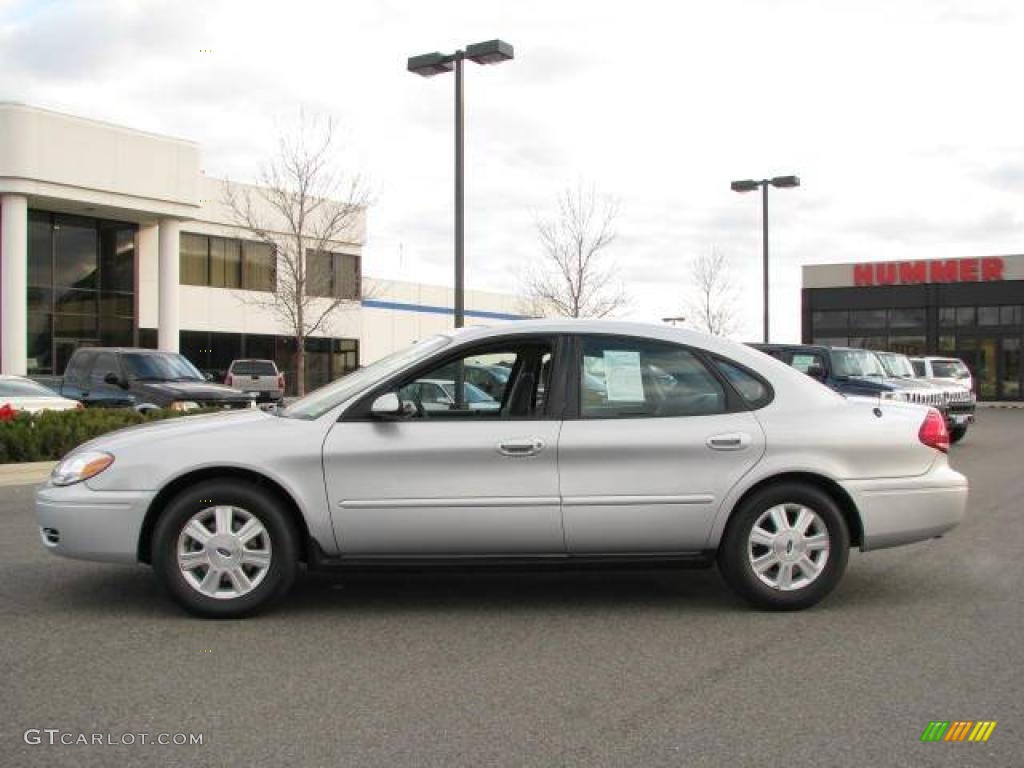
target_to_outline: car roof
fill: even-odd
[[[237,358],[232,361],[231,365],[238,363],[258,362],[263,363],[269,363],[274,364],[274,361],[270,359],[256,358]]]

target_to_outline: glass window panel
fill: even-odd
[[[343,299],[355,301],[359,299],[361,294],[361,280],[360,257],[352,254],[335,254],[335,284],[337,291],[336,295]]]
[[[51,287],[53,278],[52,229],[51,215],[38,212],[30,211],[28,223],[28,286]]]
[[[675,417],[722,413],[726,407],[725,390],[721,384],[689,350],[669,343],[648,341],[590,338],[584,342],[581,390],[581,413],[584,418],[653,417]]]
[[[121,346],[130,347],[135,345],[134,338],[134,324],[133,319],[120,317],[101,317],[99,321],[100,327],[99,339],[103,346]]]
[[[1016,326],[1021,324],[1021,315],[1022,307],[1018,306],[1002,306],[1000,309],[1000,324],[1006,326]]]
[[[890,336],[888,350],[910,356],[923,355],[927,354],[927,341],[925,335],[910,335]]]
[[[27,290],[28,312],[44,312],[49,313],[52,309],[52,298],[53,292],[48,288],[30,286]]]
[[[876,310],[855,310],[850,312],[850,327],[856,329],[881,329],[885,328],[886,322],[886,310],[882,309]]]
[[[97,302],[98,292],[89,290],[57,289],[55,293],[54,312],[60,314],[71,314],[96,315],[98,306]]]
[[[36,313],[30,312],[27,316],[27,373],[32,374],[52,373],[53,369],[52,354],[52,324],[51,315],[47,313]]]
[[[956,348],[956,341],[955,336],[949,335],[940,335],[938,343],[939,352],[945,354],[952,354]]]
[[[134,318],[134,293],[120,293],[101,291],[99,301],[99,311],[101,315],[108,316],[116,316],[128,318]]]
[[[333,273],[333,254],[322,252],[307,251],[306,258],[306,294],[310,296],[323,297],[333,297],[332,285]]]
[[[920,308],[899,308],[890,310],[889,322],[890,328],[910,328],[923,327],[926,322],[926,309],[922,307]]]
[[[995,306],[981,306],[977,308],[977,324],[980,326],[993,326],[999,324],[999,307]]]
[[[749,372],[735,364],[721,359],[716,359],[715,364],[750,407],[756,408],[765,404],[770,394],[767,386],[760,380]]]
[[[812,324],[814,329],[828,329],[845,330],[848,326],[848,312],[844,310],[840,311],[816,311],[812,313]]]
[[[975,323],[975,307],[956,307],[956,324],[958,327],[973,326]]]
[[[207,364],[207,371],[212,374],[217,381],[223,381],[229,367],[233,360],[242,357],[242,335],[237,333],[223,333],[211,332],[209,342],[209,356]]]
[[[851,341],[848,337],[826,336],[815,336],[813,339],[813,344],[822,346],[833,347],[838,347],[849,346]]]
[[[179,353],[189,360],[193,365],[201,371],[209,370],[210,342],[210,334],[205,331],[181,331],[179,338]]]
[[[54,336],[63,338],[89,340],[97,338],[97,316],[77,315],[54,315]]]
[[[209,285],[212,287],[225,287],[226,247],[226,242],[223,238],[215,237],[209,237]]]
[[[1021,391],[1021,339],[1005,337],[1002,340],[1003,371],[1002,388],[1002,397],[1016,399],[1020,397]]]
[[[224,286],[230,288],[241,288],[241,241],[232,239],[224,241]]]
[[[275,287],[276,262],[274,250],[267,244],[259,242],[247,241],[243,243],[244,265],[244,288],[250,290],[273,291]]]
[[[132,292],[134,288],[135,244],[135,232],[134,228],[106,223],[100,226],[100,287],[104,290]]]
[[[209,241],[207,237],[190,233],[181,233],[180,238],[179,256],[180,262],[179,271],[181,284],[202,286],[209,285],[208,258]]]
[[[956,323],[956,307],[941,307],[939,310],[939,323],[943,326],[954,326]]]
[[[93,221],[76,217],[59,216],[55,218],[54,237],[54,285],[81,288],[97,288],[98,266],[98,254],[97,231]]]

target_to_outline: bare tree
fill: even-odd
[[[258,187],[224,184],[224,201],[236,225],[273,249],[276,254],[276,286],[272,292],[255,292],[242,298],[243,302],[268,308],[285,322],[295,341],[296,390],[300,396],[305,393],[305,339],[317,332],[329,329],[332,317],[338,310],[358,302],[362,294],[361,268],[356,271],[354,293],[326,297],[310,295],[311,281],[321,277],[309,262],[310,255],[319,261],[335,251],[339,242],[351,242],[360,215],[368,203],[368,193],[359,175],[342,173],[336,164],[334,124],[330,118],[309,118],[303,113],[295,130],[280,135],[276,154],[260,168]]]
[[[618,212],[617,202],[605,196],[599,200],[594,188],[579,185],[574,189],[568,188],[559,197],[557,211],[550,217],[537,219],[536,224],[542,251],[541,264],[526,277],[524,303],[535,314],[553,313],[567,317],[605,317],[626,306],[627,298],[614,265],[603,263],[607,248],[615,239],[614,225]]]
[[[737,296],[727,258],[723,252],[713,248],[694,259],[691,265],[692,299],[689,303],[688,315],[690,320],[697,329],[718,336],[726,336],[735,332],[739,326],[736,310]]]

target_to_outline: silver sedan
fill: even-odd
[[[252,615],[288,591],[299,568],[391,565],[714,564],[740,596],[762,609],[798,609],[813,605],[833,589],[843,574],[851,545],[868,551],[941,536],[964,516],[968,482],[947,464],[948,434],[939,412],[917,404],[848,400],[788,366],[743,345],[679,329],[626,323],[539,320],[466,330],[429,338],[315,391],[278,412],[249,411],[179,418],[105,435],[69,453],[37,493],[36,506],[42,544],[55,554],[101,561],[150,564],[171,596],[189,611],[208,618]],[[416,401],[419,381],[458,381],[484,365],[509,373],[492,395],[499,406],[482,410],[461,396],[442,409]]]

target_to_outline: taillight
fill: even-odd
[[[283,373],[279,373],[277,379],[277,388],[283,390],[285,386],[284,375]]]
[[[919,439],[925,445],[947,453],[951,444],[945,420],[935,408],[929,408],[924,420],[919,430]]]
[[[224,384],[228,386],[232,386],[233,384],[233,377],[229,372],[225,377]]]

